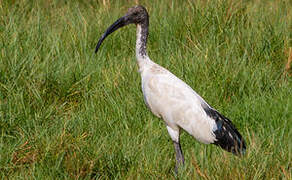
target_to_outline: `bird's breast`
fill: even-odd
[[[165,121],[170,121],[170,118],[166,118],[166,116],[170,116],[174,112],[178,112],[175,114],[181,114],[189,107],[190,107],[187,102],[187,98],[186,95],[182,89],[178,89],[175,85],[165,81],[165,76],[164,79],[163,79],[158,76],[153,76],[155,77],[142,78],[142,89],[144,97],[145,102],[148,107],[155,115],[159,117],[163,117]],[[175,115],[178,116],[182,116],[180,115]]]
[[[160,104],[161,99],[159,95],[160,93],[156,87],[155,86],[154,82],[153,82],[150,80],[145,78],[143,79],[142,77],[142,90],[144,98],[145,103],[149,109],[150,109],[153,114],[160,118],[161,117],[159,104]]]

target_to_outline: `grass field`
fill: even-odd
[[[89,1],[42,0],[38,1],[22,0],[0,0],[0,176],[5,179],[157,179],[292,179],[292,132],[292,93],[291,72],[288,61],[292,59],[292,1],[277,0],[263,1],[258,0],[242,1],[223,0],[209,1],[200,0],[194,1],[147,0],[138,2],[148,9],[150,16],[150,34],[148,42],[148,53],[152,60],[165,67],[186,82],[210,104],[232,120],[244,137],[248,147],[245,157],[239,158],[212,145],[201,145],[184,131],[181,136],[182,146],[187,162],[176,178],[174,171],[175,159],[173,145],[162,120],[155,117],[145,106],[140,86],[140,78],[135,60],[135,26],[131,25],[116,32],[105,40],[98,54],[94,54],[95,45],[106,28],[139,1],[115,1]]]

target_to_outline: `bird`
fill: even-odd
[[[155,116],[164,120],[166,127],[174,146],[176,163],[175,161],[175,173],[184,163],[184,157],[180,142],[180,133],[182,129],[192,136],[198,141],[205,144],[214,144],[229,152],[240,157],[245,154],[246,146],[244,139],[231,121],[226,117],[221,114],[211,106],[198,94],[188,85],[168,70],[152,61],[149,57],[146,48],[149,31],[149,15],[145,7],[141,5],[136,5],[136,6],[129,8],[126,14],[117,20],[110,26],[107,29],[100,38],[96,46],[95,53],[97,53],[102,43],[106,37],[115,31],[127,25],[132,24],[136,24],[136,43],[135,52],[141,78],[142,90],[146,106],[148,107]]]

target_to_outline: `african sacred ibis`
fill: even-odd
[[[244,154],[246,147],[245,143],[241,135],[229,119],[225,117],[213,108],[203,99],[189,86],[166,69],[155,63],[148,57],[146,47],[148,34],[149,18],[147,10],[142,6],[138,5],[129,9],[125,16],[121,17],[108,28],[99,40],[95,50],[97,52],[103,41],[109,34],[120,28],[129,24],[136,24],[137,29],[136,40],[136,56],[142,80],[142,87],[145,103],[154,115],[164,120],[169,134],[173,142],[176,153],[176,172],[179,165],[184,164],[184,157],[181,148],[179,137],[180,133],[180,129],[183,129],[199,141],[206,144],[214,144],[219,146],[227,151],[231,152],[236,155],[240,155]]]

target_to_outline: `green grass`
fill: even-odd
[[[152,114],[144,104],[140,84],[140,78],[135,60],[135,26],[131,25],[116,32],[106,39],[97,55],[93,52],[99,38],[108,26],[135,4],[131,1],[66,1],[48,0],[38,1],[20,0],[16,1],[0,0],[0,176],[5,179],[74,179],[78,178],[115,179],[175,179],[174,169],[175,157],[173,146],[163,122]],[[292,97],[291,70],[285,71],[292,39],[292,1],[234,1],[228,0],[206,1],[191,1],[146,0],[139,2],[148,9],[150,16],[150,32],[148,51],[152,60],[168,69],[186,82],[214,107],[232,120],[247,141],[247,153],[245,157],[238,158],[214,146],[200,144],[184,131],[181,136],[182,146],[187,162],[178,175],[180,179],[291,179],[292,145]]]

